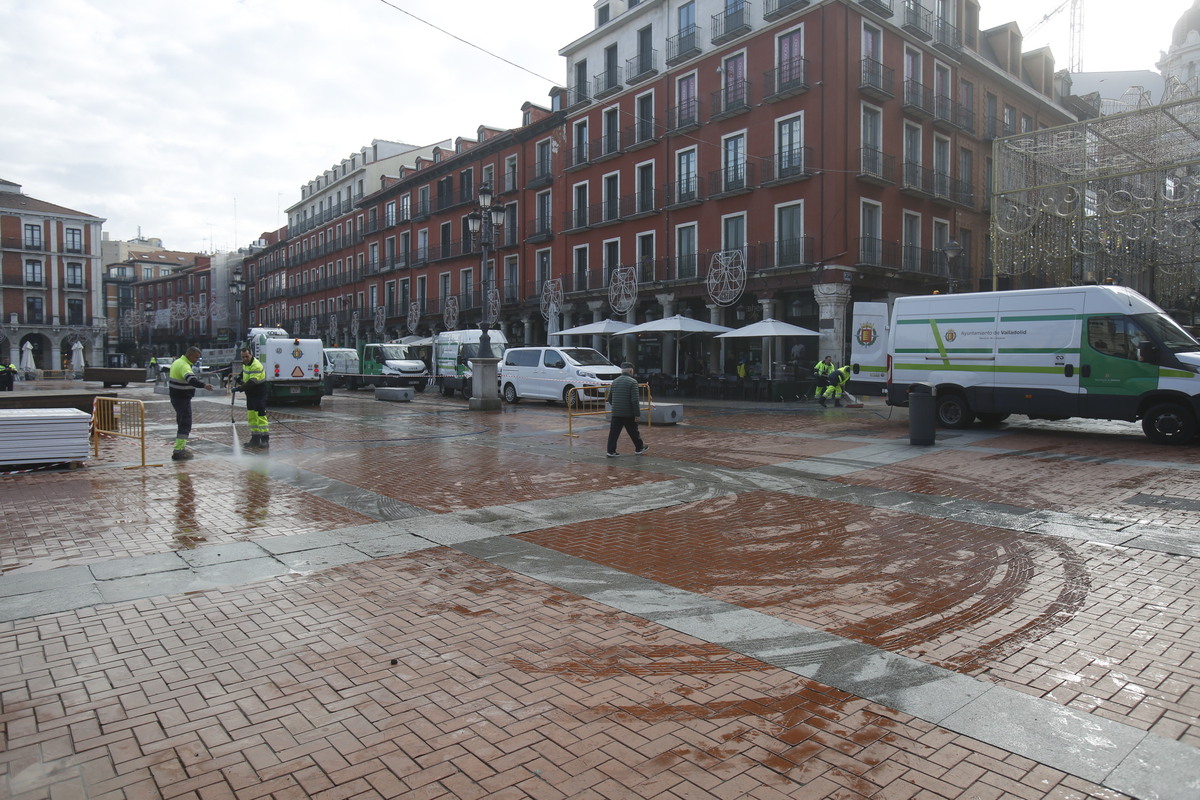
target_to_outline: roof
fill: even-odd
[[[101,222],[106,220],[90,214],[61,206],[15,192],[0,192],[0,212],[22,213],[80,217]]]

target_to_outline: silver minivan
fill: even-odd
[[[502,397],[511,404],[527,398],[566,402],[572,389],[594,386],[608,386],[622,371],[596,349],[569,347],[517,347],[506,350],[499,366],[499,377]]]

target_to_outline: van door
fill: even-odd
[[[1118,314],[1090,316],[1086,318],[1081,363],[1081,386],[1083,391],[1080,414],[1084,417],[1106,419],[1135,419],[1140,395],[1158,387],[1159,365],[1138,361],[1138,344],[1152,340],[1133,318]]]
[[[1084,293],[1080,292],[1030,293],[1000,294],[996,336],[997,354],[992,408],[987,410],[1056,418],[1078,416],[1080,387],[1079,362],[1079,343],[1084,307]]]
[[[850,362],[852,366],[851,391],[857,393],[882,394],[887,377],[888,325],[888,304],[876,302],[854,302],[853,309],[851,355]],[[805,368],[811,368],[813,364],[804,364]]]
[[[552,348],[545,348],[540,359],[537,374],[539,397],[551,400],[560,400],[565,383],[564,372],[566,361],[560,352]]]

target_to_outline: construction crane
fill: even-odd
[[[1069,7],[1069,38],[1068,71],[1074,73],[1082,72],[1083,0],[1064,0],[1059,5],[1045,15],[1031,27],[1026,36],[1031,35],[1042,27],[1050,20]]]

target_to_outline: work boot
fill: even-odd
[[[261,447],[261,441],[260,443],[261,436],[258,434],[253,434],[249,440],[242,445],[246,449],[257,449]]]
[[[841,407],[841,403],[840,398],[835,398],[834,402],[834,406],[837,407]]]
[[[817,397],[819,404],[823,407],[827,407],[826,402],[824,397]]]
[[[183,461],[192,459],[194,456],[190,450],[184,449],[177,450],[174,450],[172,454],[172,460],[177,461]]]
[[[259,438],[260,440],[259,447],[264,450],[269,449],[269,434],[263,434]]]

